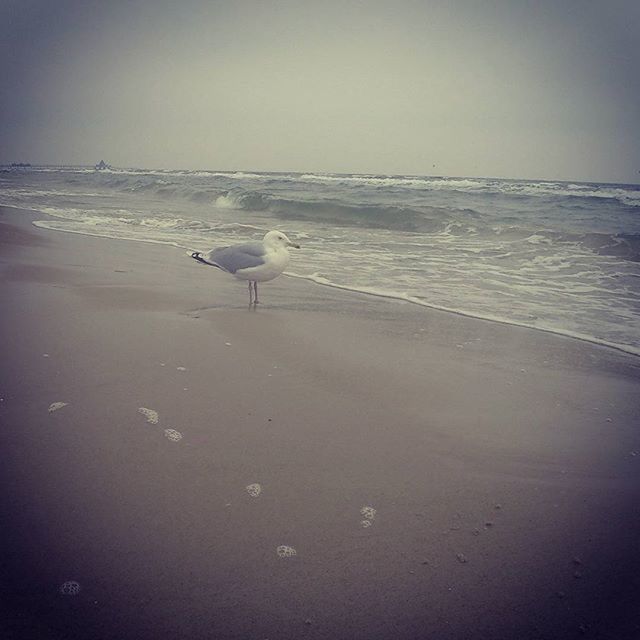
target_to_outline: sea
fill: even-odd
[[[261,239],[269,229],[280,229],[303,247],[293,255],[287,275],[325,285],[475,317],[565,335],[640,355],[640,185],[435,176],[127,169],[74,167],[0,167],[0,204],[47,213],[35,225],[49,229],[101,237],[170,245],[190,251]]]

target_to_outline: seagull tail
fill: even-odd
[[[209,266],[213,266],[220,269],[224,271],[224,269],[219,265],[213,262],[211,262],[205,259],[200,252],[189,252],[190,257],[197,261],[201,263]]]
[[[189,256],[199,262],[206,264],[210,264],[203,258],[201,253],[199,252],[192,252]]]

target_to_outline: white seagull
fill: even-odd
[[[217,267],[233,275],[238,278],[249,282],[249,306],[258,304],[258,292],[257,283],[272,280],[281,274],[288,266],[290,258],[287,247],[300,248],[298,244],[294,243],[283,233],[279,231],[269,231],[264,237],[262,242],[257,242],[218,248],[213,249],[204,255],[199,252],[191,253],[191,257],[202,263]]]

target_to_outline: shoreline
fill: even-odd
[[[456,315],[471,319],[521,328],[546,333],[565,338],[588,343],[592,345],[615,350],[631,356],[640,357],[640,348],[625,345],[621,345],[586,335],[572,333],[550,328],[545,328],[525,323],[494,317],[475,315],[471,313],[446,307],[434,305],[419,300],[414,296],[406,296],[380,293],[370,290],[353,288],[333,283],[324,283],[311,277],[299,275],[293,275],[285,273],[283,275],[315,283],[317,285],[374,297],[393,300],[402,303],[408,303],[434,311]]]
[[[619,344],[585,334],[580,334],[553,328],[537,326],[529,323],[503,318],[496,316],[478,315],[462,310],[430,304],[413,296],[381,292],[364,288],[360,289],[332,282],[324,282],[320,279],[309,276],[284,272],[283,276],[312,283],[318,286],[341,291],[413,305],[433,311],[451,314],[475,320],[494,323],[536,331],[583,342],[600,347],[614,350],[631,356],[640,358],[640,347]],[[39,225],[37,220],[31,223],[38,228],[51,232],[66,233],[109,240],[141,243],[172,247],[191,251],[190,248],[174,242],[148,239],[118,238],[113,236],[65,229],[55,229],[43,224]],[[34,210],[30,211],[11,206],[2,205],[2,208],[12,209],[44,216],[49,219],[56,219],[44,212]]]
[[[6,488],[0,501],[0,514],[5,523],[2,637],[56,640],[178,637],[335,640],[441,638],[633,640],[640,629],[640,561],[638,557],[640,481],[640,367],[635,356],[560,336],[306,284],[294,278],[278,279],[262,288],[263,305],[250,312],[244,284],[164,246],[52,232],[32,226],[28,214],[0,210],[0,293],[3,298],[4,367],[0,374],[0,403]],[[70,580],[82,587],[75,597],[59,591]],[[142,409],[157,411],[158,422],[149,421]]]

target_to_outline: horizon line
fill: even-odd
[[[499,176],[436,174],[404,173],[354,172],[307,170],[269,170],[247,169],[208,169],[202,168],[192,169],[176,167],[171,168],[159,167],[116,166],[107,163],[107,168],[98,171],[119,170],[125,171],[132,170],[151,172],[155,171],[178,172],[235,173],[284,175],[289,174],[301,175],[308,174],[336,176],[380,177],[389,178],[422,178],[447,180],[466,179],[518,181],[529,182],[595,184],[629,186],[640,186],[640,176],[637,182],[622,182],[579,179],[541,178],[530,178],[506,176]],[[0,162],[0,167],[23,169],[53,168],[62,169],[94,169],[98,163],[92,164],[61,164],[18,162]]]

